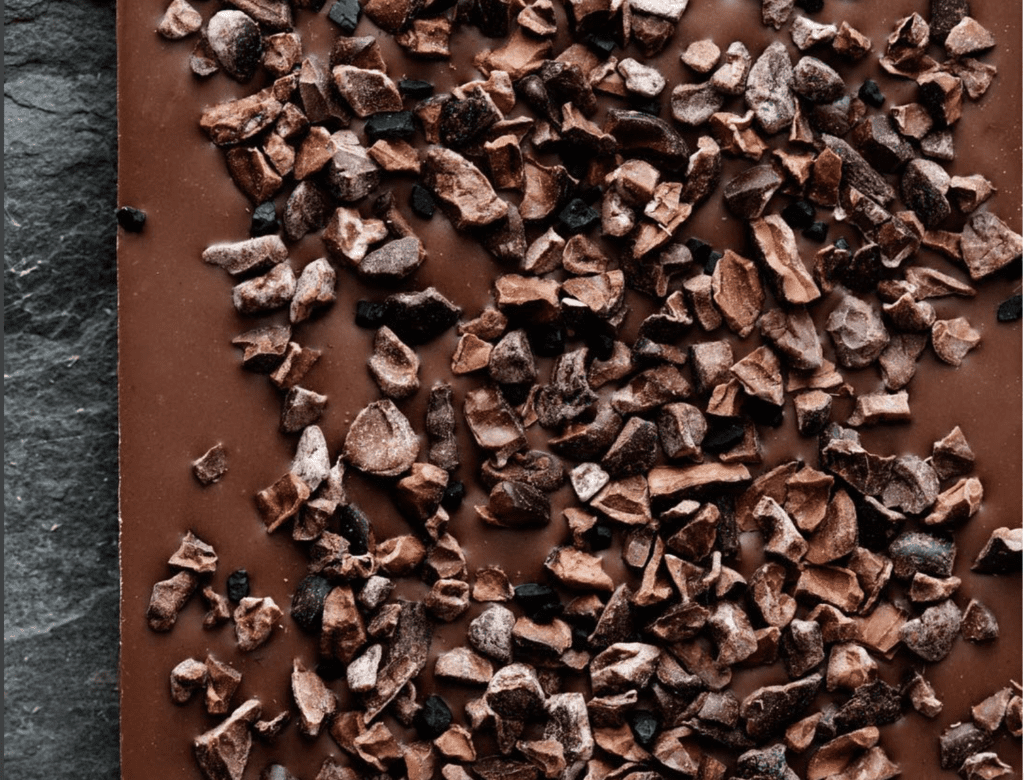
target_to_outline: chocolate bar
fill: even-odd
[[[579,777],[685,778],[998,776],[1002,761],[1019,774],[1021,499],[1021,330],[1011,302],[1020,285],[1020,11],[991,2],[936,2],[895,12],[879,3],[644,1],[580,4],[231,1],[148,3],[119,6],[119,202],[124,209],[118,249],[121,371],[122,771],[124,778]]]

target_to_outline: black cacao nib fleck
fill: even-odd
[[[658,731],[660,723],[658,717],[652,711],[640,709],[631,711],[628,718],[629,723],[637,742],[644,747],[649,747],[652,743]]]
[[[820,243],[822,243],[827,239],[828,227],[828,223],[821,221],[815,221],[802,231],[802,235],[810,240]]]
[[[369,329],[375,329],[380,327],[385,322],[385,307],[383,303],[379,302],[361,300],[356,303],[355,321],[357,326]]]
[[[781,426],[784,420],[784,407],[775,405],[763,399],[748,396],[744,401],[743,408],[744,412],[752,419],[755,424],[768,426],[774,428]]]
[[[335,659],[331,659],[321,658],[318,663],[315,669],[317,675],[325,681],[333,681],[346,677],[347,664]]]
[[[539,357],[556,357],[565,351],[566,332],[562,323],[544,323],[528,326],[527,335],[532,351]]]
[[[562,612],[563,607],[556,592],[549,586],[536,583],[526,583],[515,587],[515,599],[530,619],[538,623],[549,623]]]
[[[594,358],[598,360],[605,361],[610,360],[614,353],[615,343],[615,339],[610,335],[599,333],[587,334],[585,338],[587,346]]]
[[[584,538],[592,551],[598,551],[610,548],[613,540],[613,536],[612,529],[608,525],[601,523],[597,523],[584,533]]]
[[[249,596],[250,592],[250,581],[248,573],[245,569],[239,569],[230,574],[227,580],[227,593],[229,600],[236,603]]]
[[[337,25],[344,34],[351,36],[355,31],[358,24],[361,13],[361,7],[358,0],[338,0],[331,7],[328,13],[328,17],[330,21]]]
[[[431,96],[434,91],[434,86],[428,81],[404,78],[399,80],[397,85],[399,90],[403,97],[417,100],[421,100]]]
[[[416,182],[411,189],[410,194],[410,206],[414,214],[424,219],[431,219],[436,211],[436,203],[430,190]]]
[[[435,739],[448,730],[452,723],[452,712],[446,703],[440,696],[432,695],[426,698],[414,717],[413,724],[420,736],[425,739],[430,740]]]
[[[446,487],[441,502],[441,506],[449,512],[453,512],[460,507],[466,494],[466,489],[464,483],[460,481],[450,481]]]
[[[796,229],[804,229],[809,227],[814,222],[815,212],[814,206],[806,200],[799,200],[788,205],[783,209],[782,214],[783,219],[792,227]]]
[[[866,103],[876,108],[880,108],[884,104],[886,99],[879,86],[873,79],[867,79],[860,88],[857,95]]]
[[[727,451],[742,441],[745,433],[745,427],[742,421],[732,418],[717,417],[709,415],[707,418],[708,422],[708,430],[702,442],[702,447],[706,452],[719,453]]]
[[[274,234],[278,232],[279,228],[279,223],[277,218],[276,207],[274,201],[267,201],[258,205],[253,211],[250,227],[250,236],[256,237]]]
[[[661,113],[662,105],[660,101],[652,100],[646,100],[635,98],[630,101],[630,109],[656,117]]]
[[[116,217],[119,224],[125,231],[137,233],[142,231],[146,220],[146,213],[138,208],[124,206],[117,209],[116,213]]]
[[[1000,322],[1008,322],[1017,321],[1022,318],[1022,297],[1020,293],[1012,296],[1008,299],[1000,303],[997,309],[997,320]]]
[[[586,232],[599,223],[601,219],[600,213],[578,198],[573,198],[562,210],[558,216],[558,226],[559,232],[569,235],[573,235]]]
[[[354,555],[362,555],[368,553],[372,531],[372,527],[369,519],[360,509],[353,505],[347,505],[340,508],[338,514],[340,522],[338,532],[347,539],[350,545],[350,552]]]
[[[470,10],[469,15],[471,20],[479,29],[482,34],[491,38],[503,38],[508,35],[511,24],[511,4],[502,0],[474,0],[469,4]]]
[[[382,139],[389,140],[410,138],[415,132],[415,128],[412,111],[389,111],[372,114],[367,120],[364,127],[368,140],[371,144]]]
[[[293,619],[303,629],[309,631],[315,631],[319,628],[323,614],[324,602],[332,587],[326,579],[317,575],[311,575],[304,578],[297,587],[292,599],[290,613]]]
[[[617,44],[614,38],[609,35],[598,33],[594,33],[584,38],[584,43],[602,59],[607,59],[615,49]]]
[[[505,399],[511,406],[516,407],[522,405],[528,399],[530,390],[532,386],[531,383],[512,383],[499,385],[501,392]]]
[[[690,251],[694,261],[699,266],[704,266],[707,264],[709,257],[713,250],[711,246],[700,238],[694,237],[686,239],[685,244]]]

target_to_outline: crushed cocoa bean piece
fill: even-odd
[[[335,694],[330,690],[315,671],[307,670],[299,659],[294,659],[291,676],[291,692],[299,713],[299,727],[301,732],[308,737],[317,737],[326,723],[335,712],[337,705]]]
[[[286,261],[288,257],[288,250],[279,236],[263,236],[232,243],[212,245],[203,251],[202,256],[204,262],[224,268],[231,276],[238,276],[259,273],[271,269],[275,266]]]
[[[965,317],[959,317],[949,320],[936,320],[932,326],[931,335],[932,346],[937,356],[946,363],[955,366],[960,366],[967,353],[974,349],[981,342],[981,334],[971,326],[970,322]]]
[[[985,177],[978,174],[967,176],[951,176],[947,196],[962,213],[968,214],[972,213],[992,196],[996,193],[996,189]]]
[[[766,132],[772,135],[781,131],[791,123],[795,115],[796,105],[793,90],[793,66],[784,44],[777,41],[768,46],[751,66],[747,78],[744,96],[747,105],[753,111],[759,123]]]
[[[1003,724],[1009,704],[1014,695],[1013,688],[1007,687],[998,691],[971,708],[971,717],[975,724],[990,733],[995,733]]]
[[[999,626],[996,616],[990,609],[977,599],[972,599],[965,609],[962,617],[961,632],[965,639],[974,643],[980,643],[992,641],[999,637]]]
[[[864,648],[852,642],[833,646],[830,652],[826,682],[827,690],[832,691],[839,689],[854,691],[877,677],[878,665]]]
[[[793,69],[793,91],[813,103],[830,103],[837,100],[845,94],[845,84],[840,76],[835,70],[818,58],[807,56],[802,56]]]
[[[708,82],[696,84],[679,84],[671,91],[671,108],[673,118],[681,124],[692,127],[698,127],[702,125],[723,108],[725,101],[725,96]]]
[[[983,490],[981,482],[975,478],[960,479],[960,481],[938,495],[931,513],[924,520],[925,525],[950,525],[962,522],[973,516],[980,507],[983,496]]]
[[[170,558],[167,563],[174,568],[191,571],[198,575],[205,574],[210,574],[216,571],[218,558],[214,548],[197,537],[193,532],[189,531],[182,540],[180,546]]]
[[[863,368],[875,361],[882,352],[889,341],[889,336],[878,314],[869,304],[851,295],[845,295],[839,304],[829,315],[826,328],[832,338],[840,364],[850,368]]]
[[[205,586],[201,594],[207,606],[208,610],[203,620],[203,627],[209,629],[217,627],[227,622],[231,617],[231,612],[230,605],[227,598],[213,590],[210,586]]]
[[[930,607],[923,612],[921,617],[906,622],[900,631],[901,641],[911,650],[925,660],[932,662],[940,661],[948,655],[960,629],[961,613],[959,609],[950,599],[936,606]]]
[[[586,503],[611,481],[608,473],[595,463],[582,463],[570,472],[570,479],[573,489],[580,501]]]
[[[862,395],[857,397],[856,407],[846,423],[852,427],[857,427],[865,425],[874,425],[880,423],[905,422],[911,420],[907,391],[900,391],[893,393],[875,393]],[[898,503],[893,505],[899,507]]]
[[[1012,767],[1002,761],[995,752],[980,752],[968,757],[960,768],[961,775],[968,780],[996,780],[1000,778],[1012,776]]]
[[[291,331],[288,326],[278,325],[260,327],[246,332],[232,339],[232,344],[243,348],[242,366],[247,369],[259,373],[270,373],[281,363],[288,347]]]
[[[801,715],[802,711],[808,707],[821,685],[823,677],[819,674],[814,674],[803,679],[783,685],[768,686],[757,689],[744,699],[741,705],[740,714],[746,723],[746,733],[759,742],[781,732]]]
[[[282,406],[280,426],[283,433],[292,433],[300,431],[318,421],[326,408],[328,400],[326,396],[298,386],[294,386],[287,391]]]
[[[438,579],[433,585],[430,591],[424,599],[424,603],[431,615],[439,621],[452,622],[464,613],[469,607],[469,598],[470,586],[461,580],[449,579]]]
[[[256,598],[248,597],[240,600],[239,605],[233,613],[233,619],[235,626],[235,633],[238,649],[242,652],[250,652],[260,647],[269,640],[275,624],[284,615],[271,597]]]
[[[637,417],[631,417],[627,422],[601,461],[601,466],[612,477],[618,478],[632,476],[648,471],[655,463],[658,451],[658,428],[654,423]]]
[[[374,342],[374,350],[368,362],[371,374],[383,393],[390,398],[401,399],[414,394],[419,388],[420,384],[418,374],[420,362],[418,356],[387,326],[378,329]]]
[[[485,522],[499,527],[512,528],[534,527],[546,525],[550,520],[550,501],[546,494],[526,483],[511,481],[501,481],[491,490],[488,505],[475,507],[477,513]]]
[[[270,374],[271,381],[280,389],[287,391],[296,387],[322,355],[321,350],[303,347],[296,342],[288,342],[284,357],[279,364]]]
[[[268,743],[273,743],[291,720],[291,714],[286,710],[269,719],[258,720],[253,726],[252,729],[255,736],[262,741]]]
[[[942,734],[939,739],[940,766],[944,769],[953,770],[959,769],[967,759],[971,756],[984,751],[991,746],[993,739],[992,735],[970,723],[957,723],[947,728]]]
[[[998,70],[995,65],[982,62],[972,57],[964,57],[945,61],[941,67],[961,80],[968,97],[973,100],[978,100],[985,95],[997,75]]]
[[[741,116],[726,112],[717,112],[712,115],[709,122],[712,134],[720,145],[721,151],[729,154],[746,157],[754,161],[759,161],[770,148],[753,128],[755,116],[752,110]]]
[[[848,569],[834,566],[812,566],[802,571],[794,589],[794,595],[799,599],[813,602],[818,601],[832,605],[845,612],[855,612],[864,600],[864,593],[859,585],[856,575]]]
[[[398,476],[411,467],[419,451],[419,441],[408,420],[389,399],[372,403],[360,411],[350,426],[343,447],[343,456],[346,462],[358,469],[377,476]]]
[[[197,763],[207,780],[235,780],[242,777],[252,748],[251,727],[262,715],[262,706],[259,700],[254,698],[247,701],[234,710],[230,716],[215,727],[195,738],[193,748]]]
[[[723,191],[726,205],[733,214],[744,220],[755,220],[761,216],[772,197],[784,181],[771,165],[759,165],[747,169],[727,183]]]
[[[754,263],[727,249],[724,255],[715,266],[712,276],[713,297],[727,324],[741,338],[746,337],[752,331],[761,312],[764,302],[764,293],[756,267]]]
[[[241,684],[242,674],[230,665],[219,661],[209,654],[205,660],[207,676],[204,698],[205,707],[208,713],[216,715],[222,715],[229,713],[232,698]]]
[[[256,494],[256,505],[268,533],[272,533],[289,519],[297,515],[311,494],[310,486],[299,476],[290,472],[284,475],[273,484]]]
[[[918,672],[914,672],[904,687],[904,691],[916,711],[928,718],[935,718],[941,713],[943,706],[942,702],[936,698],[935,691],[929,682]]]
[[[239,10],[224,10],[216,13],[209,19],[205,32],[205,40],[221,68],[230,76],[240,82],[249,81],[254,75],[263,55],[263,42],[257,22],[248,15]]]
[[[1019,692],[1011,698],[1006,710],[1005,723],[1007,729],[1012,736],[1019,738],[1022,734],[1021,723],[1022,700],[1019,694],[1020,688],[1015,685],[1015,689]]]
[[[682,62],[697,73],[705,74],[710,72],[718,63],[721,53],[719,47],[710,39],[703,39],[689,44],[680,57]]]
[[[276,135],[271,135],[266,144],[265,152],[254,148],[237,148],[229,150],[225,156],[229,173],[241,191],[255,203],[262,203],[273,197],[284,183],[280,173],[286,175],[290,172],[294,153],[285,141]]]
[[[925,574],[917,573],[912,580],[909,593],[910,599],[916,603],[934,603],[946,600],[952,597],[962,583],[958,577],[940,578],[935,578]]]
[[[178,704],[186,704],[195,692],[207,687],[208,671],[205,663],[190,658],[181,662],[172,669],[170,675],[171,699]]]
[[[840,777],[844,778],[852,776],[871,777],[880,780],[884,777],[892,777],[899,772],[899,767],[891,762],[880,749],[876,747],[879,737],[879,730],[872,725],[838,737],[823,745],[812,757],[808,765],[807,774],[808,780],[822,780],[826,777]]]
[[[306,483],[310,493],[316,490],[329,475],[331,467],[326,440],[321,429],[314,425],[307,427],[302,431],[289,472]]]
[[[1022,548],[1022,529],[1002,527],[993,530],[984,547],[978,555],[971,567],[972,571],[984,574],[1000,574],[1009,573],[1021,570]]]
[[[648,160],[670,171],[684,169],[688,161],[689,150],[685,141],[668,123],[657,117],[638,111],[619,109],[610,109],[602,131],[615,137],[619,145],[619,151],[625,156],[636,156]]]
[[[691,388],[683,373],[674,365],[663,365],[642,372],[634,376],[626,385],[615,392],[612,397],[611,406],[614,411],[624,415],[633,414],[642,414],[668,403],[686,398],[691,395]],[[618,436],[619,427],[614,434]]]
[[[178,614],[183,608],[198,585],[199,577],[195,572],[186,569],[167,579],[154,584],[146,614],[148,624],[153,631],[164,632],[172,629],[177,619]]]
[[[232,297],[236,310],[243,315],[254,315],[269,312],[288,305],[296,290],[296,279],[293,268],[285,261],[273,267],[267,274],[241,283],[233,288]]]
[[[578,550],[572,547],[559,547],[552,551],[545,562],[545,568],[563,585],[574,590],[592,590],[606,592],[610,592],[615,588],[612,580],[604,570],[601,559]]]

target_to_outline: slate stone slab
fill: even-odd
[[[7,774],[27,780],[71,776],[87,780],[118,777],[117,653],[118,649],[117,487],[115,206],[116,192],[116,97],[114,3],[82,0],[8,0],[4,10],[5,117],[4,350],[5,407],[4,572],[4,761]]]

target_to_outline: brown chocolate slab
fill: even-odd
[[[122,0],[118,3],[119,203],[143,209],[149,215],[142,234],[121,233],[118,243],[121,460],[121,734],[123,779],[199,780],[190,742],[222,719],[206,715],[196,696],[187,706],[172,703],[168,675],[181,660],[211,656],[243,673],[233,705],[258,696],[266,719],[294,706],[289,684],[293,660],[316,666],[316,640],[304,634],[286,613],[307,561],[286,530],[268,536],[252,497],[287,472],[298,437],[279,433],[280,397],[264,375],[243,371],[233,337],[260,324],[286,324],[287,311],[265,318],[242,317],[231,307],[231,277],[200,259],[209,244],[247,239],[252,205],[232,182],[221,153],[198,127],[202,108],[256,91],[219,74],[201,81],[188,70],[194,37],[171,43],[155,33],[166,6],[163,0]],[[885,455],[930,454],[931,444],[959,424],[977,456],[974,470],[986,487],[982,508],[957,535],[958,605],[976,597],[996,612],[1001,638],[981,645],[958,640],[948,658],[925,672],[945,708],[933,721],[913,713],[881,731],[880,744],[901,767],[904,780],[956,777],[938,769],[938,735],[951,723],[969,718],[970,708],[1021,675],[1021,577],[975,575],[969,565],[995,527],[1021,522],[1021,323],[996,324],[995,306],[1017,291],[1021,282],[998,275],[979,284],[975,299],[935,298],[938,318],[968,317],[983,339],[958,369],[942,363],[927,349],[911,385],[913,420],[910,427],[865,429],[861,435],[866,449]],[[1021,232],[1021,8],[1001,0],[973,0],[970,13],[998,39],[996,48],[980,58],[1000,68],[996,82],[979,102],[967,100],[955,129],[956,159],[945,168],[953,175],[984,174],[999,190],[985,206]],[[253,597],[270,596],[285,612],[268,642],[252,653],[239,653],[230,624],[210,631],[201,626],[206,607],[196,593],[167,634],[151,632],[144,619],[152,584],[174,574],[166,562],[189,530],[214,547],[220,561],[210,584],[223,594],[228,573],[243,567],[250,573]],[[321,423],[332,455],[339,453],[349,424],[359,410],[382,396],[366,366],[375,332],[354,326],[355,300],[384,295],[345,271],[336,304],[296,328],[300,343],[324,352],[301,384],[331,399]],[[498,564],[515,584],[541,579],[547,553],[568,540],[560,510],[576,503],[568,484],[552,496],[552,524],[525,533],[480,524],[471,507],[487,503],[487,489],[472,480],[484,458],[459,416],[457,430],[468,494],[449,526],[463,544],[470,571]],[[453,231],[443,214],[426,223],[405,208],[411,178],[396,178],[396,197],[428,253],[428,260],[396,290],[418,290],[433,285],[472,318],[490,303],[490,281],[501,269],[477,242]],[[677,57],[688,42],[710,37],[723,49],[741,39],[756,57],[776,34],[761,25],[759,3],[721,0],[711,15],[694,0],[665,52],[651,60],[672,84],[691,80]],[[847,22],[873,39],[875,51],[846,74],[853,90],[863,77],[883,75],[875,59],[895,21],[915,10],[927,16],[927,2],[829,1],[817,21]],[[387,35],[378,37],[392,77],[427,78],[442,92],[480,76],[468,61],[474,51],[499,44],[463,27],[452,39],[455,67],[408,59]],[[256,740],[245,777],[254,778],[273,760],[298,777],[313,778],[326,756],[343,754],[325,730],[315,742],[300,737],[293,721],[272,748]],[[453,384],[457,409],[478,378],[452,376],[448,367],[459,336],[453,328],[418,352],[421,390],[398,405],[421,435],[429,389],[437,377]],[[695,211],[680,233],[746,254],[742,224],[723,218],[717,196]],[[357,477],[346,482],[355,503],[372,510],[377,539],[411,532],[397,508],[371,482]],[[796,457],[816,463],[815,440],[798,437],[789,410],[785,425],[762,434],[763,471]],[[459,622],[438,627],[418,693],[432,692],[435,657],[464,643],[466,625],[488,605],[475,603]],[[296,11],[305,49],[327,57],[336,29],[326,18],[325,12]],[[228,450],[229,470],[222,480],[205,488],[192,476],[191,463],[219,441]],[[760,685],[786,682],[782,666],[736,671],[730,689],[741,700]],[[757,535],[743,534],[740,560],[729,562],[747,577],[764,562]],[[325,253],[318,235],[308,236],[289,247],[296,271]],[[599,554],[612,580],[640,586],[615,547]],[[916,100],[914,82],[884,80],[888,107]],[[844,373],[860,394],[883,389],[875,370]],[[1020,744],[1002,736],[993,747],[1020,775]],[[880,676],[893,685],[912,658],[902,651],[893,664],[880,660]],[[966,269],[926,252],[921,260],[966,281]],[[428,586],[403,578],[395,595],[424,599]],[[650,308],[639,302],[626,325],[630,340]],[[741,343],[723,329],[706,339],[730,338],[743,356],[758,344],[753,337]],[[749,161],[725,157],[722,182],[735,177]],[[445,695],[461,722],[466,692]],[[805,259],[820,247],[797,235],[798,248]],[[834,419],[845,419],[853,403],[837,398]],[[379,34],[364,15],[356,35]],[[849,226],[831,225],[830,238],[853,233]],[[220,8],[203,2],[196,7],[207,18]],[[837,292],[816,313],[831,311]],[[563,32],[556,52],[569,43]]]

